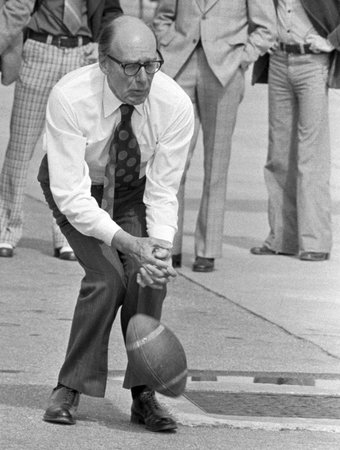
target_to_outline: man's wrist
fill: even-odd
[[[112,239],[111,243],[111,247],[112,247],[123,253],[129,254],[134,252],[135,243],[135,239],[133,236],[121,229],[115,233],[115,234]]]

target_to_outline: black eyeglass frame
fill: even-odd
[[[125,75],[130,77],[135,76],[137,75],[142,67],[144,67],[147,74],[151,75],[154,74],[160,70],[162,65],[163,65],[164,61],[163,57],[159,50],[158,49],[156,50],[160,58],[160,60],[154,60],[143,63],[136,62],[124,63],[112,56],[108,54],[106,56],[113,61],[120,65],[123,69]],[[139,67],[135,74],[130,74],[126,73],[126,67],[130,65],[138,65]],[[147,65],[151,63],[159,63],[159,67],[153,72],[149,73],[147,70]]]

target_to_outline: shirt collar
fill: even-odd
[[[105,75],[103,83],[103,107],[104,117],[106,118],[112,114],[119,108],[122,103],[122,101],[117,98],[111,90],[109,86],[107,81],[107,77]],[[141,103],[143,104],[135,105],[135,110],[142,116],[143,116],[145,109],[145,102]]]

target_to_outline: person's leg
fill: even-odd
[[[191,140],[190,146],[184,171],[179,188],[177,196],[178,200],[178,229],[173,244],[173,255],[180,255],[182,251],[185,204],[185,185],[187,173],[189,169],[191,160],[195,149],[198,137],[200,126],[199,112],[197,102],[196,86],[198,74],[197,71],[197,51],[195,51],[175,79],[176,81],[184,90],[189,96],[193,105],[195,117],[195,124],[193,136]],[[179,267],[181,263],[179,259]]]
[[[58,64],[57,60],[52,67],[46,60],[45,50],[37,43],[27,40],[24,47],[22,71],[19,78],[16,82],[10,128],[10,137],[0,177],[0,242],[6,242],[15,247],[20,239],[22,234],[23,217],[22,208],[29,164],[32,155],[43,128],[47,99],[52,87],[55,83],[56,74],[53,68]]]
[[[62,53],[62,58],[58,67],[58,74],[57,76],[58,80],[63,76],[69,72],[83,66],[88,65],[87,56],[90,44],[87,44],[89,45],[69,49],[65,52]],[[53,244],[55,251],[55,256],[58,256],[62,259],[66,259],[75,260],[74,255],[70,254],[69,248],[69,244],[65,236],[61,231],[54,218],[52,216],[52,236]],[[60,250],[62,250],[64,254],[60,254]]]
[[[155,432],[173,430],[177,428],[176,422],[164,407],[161,406],[157,400],[152,386],[149,386],[149,378],[143,379],[140,374],[135,372],[132,367],[128,364],[123,385],[126,388],[131,390],[133,400],[131,408],[131,421],[143,425],[149,430]],[[137,284],[137,279],[138,267],[133,259],[127,255],[120,255],[124,268],[126,286],[126,290],[121,311],[121,324],[123,335],[125,341],[127,327],[131,317],[137,313],[145,314],[160,320],[163,302],[166,294],[166,286],[161,290],[152,289],[151,287],[142,287]],[[115,194],[114,215],[114,220],[126,231],[135,236],[147,237],[145,214],[145,206],[143,202],[144,185],[132,192]]]
[[[308,55],[301,57],[301,62],[293,68],[294,72],[295,90],[299,100],[298,153],[297,198],[299,244],[300,252],[316,252],[329,253],[332,245],[330,184],[330,142],[328,116],[328,92],[327,83],[329,63],[328,55]]]
[[[48,183],[44,182],[42,186],[46,200],[53,212],[58,224],[73,248],[79,262],[85,271],[85,275],[82,281],[74,313],[66,356],[58,377],[58,382],[62,385],[87,395],[104,397],[107,378],[108,340],[112,325],[118,309],[122,303],[125,295],[126,283],[122,264],[118,253],[106,245],[94,238],[85,236],[77,231],[60,212],[54,202]]]
[[[199,77],[197,91],[203,134],[204,156],[204,175],[203,190],[195,233],[195,253],[197,257],[212,258],[220,257],[222,253],[223,231],[227,180],[227,174],[230,160],[231,144],[238,108],[244,94],[244,73],[242,69],[238,70],[233,78],[226,87],[223,87],[210,69],[203,51],[199,53]]]
[[[264,246],[275,252],[294,254],[298,252],[297,227],[296,196],[296,179],[297,169],[296,165],[297,151],[297,118],[298,104],[293,86],[289,77],[289,62],[292,57],[282,52],[278,52],[272,56],[270,61],[268,94],[269,98],[269,139],[267,160],[264,170],[264,175],[268,193],[268,217],[270,228],[269,234],[265,241]]]

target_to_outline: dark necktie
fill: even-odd
[[[109,159],[105,171],[103,197],[101,206],[112,216],[115,192],[124,191],[138,187],[142,181],[139,179],[140,165],[140,149],[136,138],[133,132],[131,122],[131,117],[134,110],[134,106],[125,104],[120,105],[121,117],[121,121],[115,130],[109,152]]]

